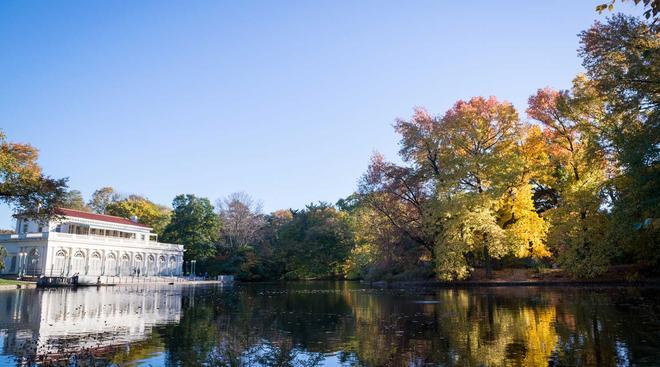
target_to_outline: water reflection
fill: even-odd
[[[45,291],[21,291],[0,293],[0,307],[6,311],[0,323],[3,334],[3,354],[19,358],[19,364],[33,362],[26,354],[41,356],[63,349],[85,349],[88,358],[74,361],[79,364],[198,366],[239,366],[243,365],[282,366],[344,365],[349,366],[415,366],[432,365],[455,366],[531,366],[598,365],[607,366],[654,365],[660,361],[660,297],[656,289],[609,288],[605,289],[581,288],[556,289],[542,288],[495,288],[416,290],[371,289],[357,283],[290,283],[286,285],[239,285],[231,289],[216,287],[167,287],[142,290],[121,288]],[[26,340],[38,346],[27,353],[21,346]]]

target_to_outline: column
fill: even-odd
[[[100,251],[101,255],[101,267],[100,271],[101,275],[107,275],[105,274],[106,256],[106,250],[104,249]]]
[[[73,254],[73,248],[69,246],[67,254],[66,266],[66,270],[64,273],[65,276],[69,276],[70,275],[71,265]]]
[[[89,270],[90,255],[90,251],[88,248],[84,250],[85,258],[84,275],[87,275]]]

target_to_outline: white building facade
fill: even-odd
[[[57,218],[45,223],[18,217],[16,227],[16,234],[8,234],[0,235],[0,245],[8,251],[1,274],[24,276],[70,277],[76,274],[82,277],[131,277],[178,276],[182,274],[183,256],[183,245],[158,242],[156,234],[151,232],[151,228],[138,223],[136,218],[130,220],[123,218],[68,209],[59,209]]]

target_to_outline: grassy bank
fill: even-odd
[[[13,286],[24,285],[33,284],[30,282],[21,281],[10,279],[4,279],[0,278],[0,286]]]
[[[475,269],[468,279],[457,281],[444,281],[436,279],[385,280],[368,282],[373,284],[402,286],[409,285],[414,286],[419,285],[434,286],[490,286],[543,285],[605,285],[609,284],[616,285],[660,285],[660,279],[656,273],[650,273],[635,265],[611,266],[604,274],[594,278],[574,278],[561,269],[538,269],[507,268],[493,271],[492,277],[487,277],[484,269]]]

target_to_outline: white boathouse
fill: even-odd
[[[158,242],[157,235],[153,233],[151,228],[139,223],[136,218],[129,220],[124,218],[69,209],[59,209],[55,219],[43,222],[17,217],[16,234],[0,234],[0,245],[6,249],[7,253],[1,274],[7,275],[26,276],[69,277],[77,274],[82,278],[97,278],[104,283],[116,283],[114,277],[118,277],[120,283],[122,277],[149,277],[178,276],[182,275],[183,253],[183,245]]]

